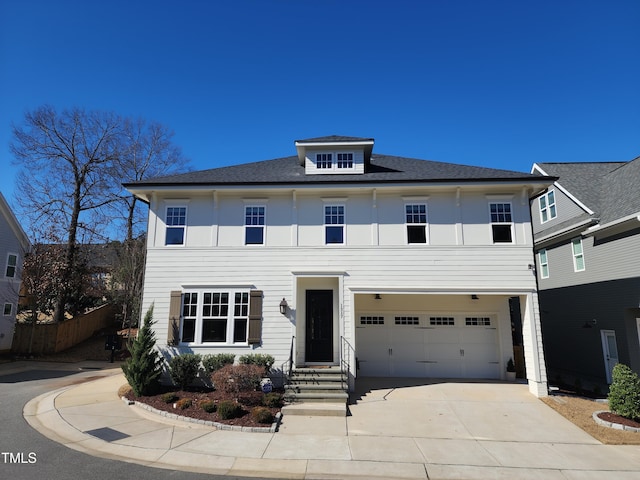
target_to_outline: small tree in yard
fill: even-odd
[[[159,378],[162,373],[162,365],[163,361],[158,353],[155,349],[155,334],[152,329],[153,321],[153,306],[151,306],[145,316],[142,327],[139,332],[137,337],[128,346],[131,356],[122,366],[123,372],[134,392],[136,396],[148,395],[154,392],[157,388],[159,384]]]
[[[640,422],[640,379],[636,373],[631,370],[628,366],[622,364],[618,364],[614,366],[612,374],[612,382],[608,397],[609,407],[611,411],[623,417]]]

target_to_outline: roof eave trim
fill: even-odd
[[[633,224],[635,222],[640,222],[640,211],[635,213],[604,224],[600,224],[589,228],[585,233],[587,235],[594,235],[598,233],[621,225],[627,223]]]
[[[597,222],[597,219],[591,218],[578,223],[572,225],[556,232],[551,233],[545,236],[535,239],[535,244],[537,245],[548,242],[560,237],[564,236],[577,230],[581,230],[585,225],[592,223]]]

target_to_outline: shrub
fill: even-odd
[[[200,355],[189,353],[184,354],[172,357],[169,362],[169,374],[174,384],[184,390],[187,387],[196,379],[200,368]]]
[[[256,365],[260,366],[264,368],[264,373],[268,373],[273,365],[275,361],[274,356],[267,354],[248,354],[242,355],[239,359],[239,364],[250,365]]]
[[[176,407],[182,410],[184,410],[192,406],[192,400],[188,398],[184,398],[179,400],[176,402]]]
[[[609,407],[611,411],[626,418],[637,421],[640,421],[640,379],[636,373],[631,370],[628,366],[622,364],[618,364],[613,367],[612,380],[608,397]]]
[[[202,361],[203,366],[206,373],[210,374],[223,367],[227,365],[233,365],[235,358],[235,354],[223,353],[218,354],[212,354],[203,356]]]
[[[236,395],[246,392],[254,391],[259,387],[260,381],[264,373],[263,367],[255,365],[228,365],[214,372],[211,377],[213,383],[216,390],[226,393]]]
[[[273,392],[264,395],[262,399],[262,404],[267,407],[276,408],[282,407],[283,403],[283,396],[279,393]]]
[[[220,402],[217,408],[218,415],[222,419],[230,419],[238,417],[242,414],[242,409],[240,405],[236,402],[225,400]]]
[[[274,417],[270,410],[264,407],[256,407],[252,409],[251,414],[252,417],[256,422],[264,424],[268,424],[273,423]]]
[[[164,393],[161,397],[163,401],[163,402],[168,403],[166,404],[175,402],[180,398],[173,392],[166,392],[168,393]]]
[[[127,359],[121,367],[125,376],[135,395],[139,396],[151,394],[155,392],[159,385],[159,378],[162,373],[162,360],[158,352],[155,348],[156,341],[155,334],[152,329],[153,321],[153,306],[151,306],[145,315],[143,325],[135,339],[128,346],[131,357]]]
[[[216,405],[214,401],[210,400],[202,400],[199,404],[200,408],[202,409],[208,413],[214,413],[216,410]]]

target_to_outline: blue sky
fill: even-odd
[[[636,0],[564,0],[544,1],[486,0],[360,1],[336,0],[176,1],[0,0],[0,189],[11,204],[15,174],[9,149],[12,123],[21,123],[25,112],[47,103],[59,109],[75,106],[158,120],[175,131],[174,139],[197,170],[296,154],[293,140],[333,134],[376,138],[374,152],[457,163],[529,171],[534,161],[625,161],[640,155],[640,2]]]

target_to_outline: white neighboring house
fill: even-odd
[[[204,353],[271,353],[276,359],[275,368],[285,368],[290,359],[296,366],[341,366],[349,371],[351,383],[359,376],[504,379],[507,361],[514,356],[511,312],[514,300],[522,316],[515,321],[524,351],[529,390],[538,397],[547,395],[547,382],[539,319],[529,201],[553,183],[553,179],[524,173],[374,154],[372,138],[332,136],[296,141],[297,156],[194,172],[126,184],[126,188],[149,205],[148,244],[143,303],[143,313],[153,304],[157,342],[165,356],[186,352]]]
[[[19,296],[24,255],[29,249],[30,243],[27,236],[20,225],[3,195],[0,192],[0,260],[3,268],[0,279],[0,305],[2,309],[2,314],[0,318],[0,352],[7,352],[11,350],[14,333]]]

